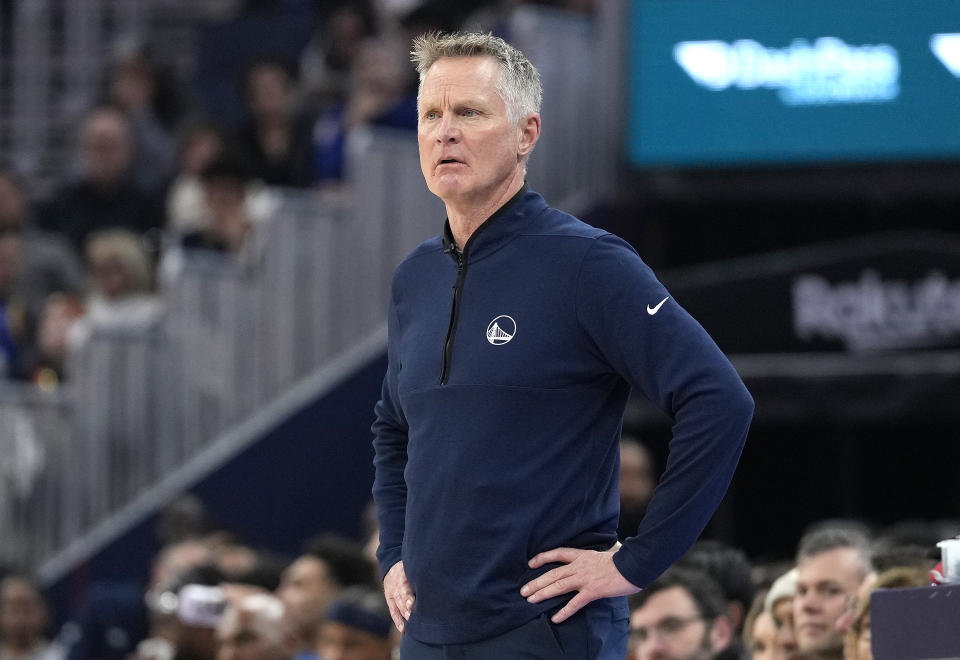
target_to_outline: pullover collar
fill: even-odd
[[[472,261],[491,253],[513,238],[526,222],[546,207],[546,203],[538,193],[529,190],[525,182],[520,190],[489,217],[475,230],[461,250],[455,243],[448,219],[445,220],[442,240],[444,252],[448,253],[456,262],[463,256]]]

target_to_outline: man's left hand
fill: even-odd
[[[520,593],[530,602],[535,603],[573,591],[579,592],[550,619],[554,623],[561,623],[590,602],[602,598],[629,595],[641,590],[624,578],[613,562],[613,555],[620,547],[619,542],[612,549],[603,552],[570,548],[558,548],[540,553],[529,561],[529,567],[536,568],[551,563],[559,562],[565,565],[553,569],[524,585]]]

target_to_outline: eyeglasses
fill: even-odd
[[[697,615],[684,618],[678,617],[667,617],[650,627],[643,627],[635,628],[630,631],[631,640],[637,643],[643,643],[649,640],[654,632],[661,638],[666,639],[672,638],[680,633],[690,624],[696,621],[704,620],[704,617]]]

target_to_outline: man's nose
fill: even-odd
[[[800,607],[802,611],[811,612],[820,610],[819,603],[819,598],[810,593],[800,596]]]
[[[445,113],[441,120],[440,129],[438,132],[438,142],[445,143],[459,141],[461,133],[459,127],[456,122],[455,117],[452,117],[450,113]]]
[[[669,657],[669,646],[660,635],[654,634],[643,644],[637,657],[641,658],[641,660],[659,660],[663,658]]]

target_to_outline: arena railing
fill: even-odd
[[[392,269],[409,250],[440,227],[444,208],[424,187],[411,132],[358,131],[348,139],[352,163],[345,186],[336,192],[276,190],[273,211],[255,230],[244,252],[233,257],[185,251],[166,272],[160,294],[164,313],[152,321],[93,327],[68,359],[66,387],[51,395],[11,386],[0,397],[0,529],[0,561],[30,567],[40,565],[82,539],[159,480],[182,468],[224,433],[383,325]]]
[[[408,131],[355,129],[347,139],[346,180],[339,191],[277,191],[279,203],[254,236],[250,250],[239,259],[186,257],[161,289],[164,314],[156,323],[93,331],[87,343],[71,357],[68,388],[45,399],[19,391],[0,398],[0,451],[30,443],[42,457],[42,478],[24,479],[26,472],[8,467],[0,481],[0,528],[23,531],[0,535],[0,560],[29,567],[54,566],[67,571],[67,560],[110,540],[102,533],[140,493],[189,464],[231,428],[383,326],[393,267],[420,241],[439,232],[445,214],[442,203],[426,190],[420,170],[415,137]],[[523,10],[512,18],[516,44],[527,50],[541,69],[549,92],[544,108],[544,132],[530,167],[530,183],[556,207],[602,193],[612,182],[612,127],[596,120],[598,106],[614,101],[597,99],[599,79],[575,53],[588,53],[598,38],[590,20],[561,12]],[[50,569],[43,574],[48,581],[59,577]]]

